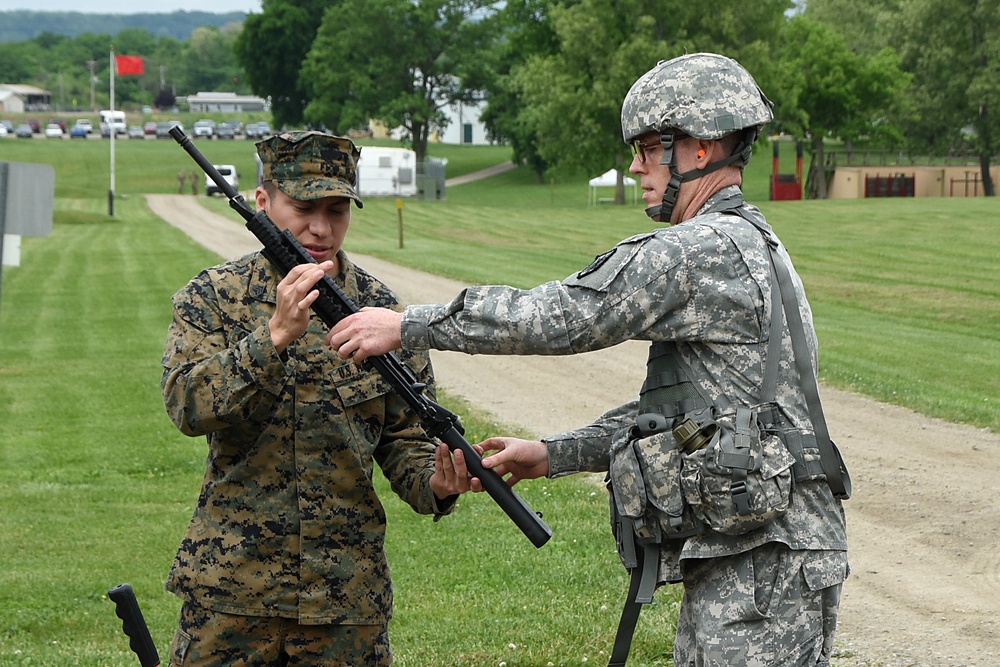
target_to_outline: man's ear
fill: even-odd
[[[256,190],[254,195],[256,208],[258,210],[264,210],[269,200],[268,195],[266,191],[263,186],[259,186]]]
[[[699,162],[699,166],[702,167],[706,164],[711,161],[711,155],[713,148],[715,142],[704,140],[698,140],[698,148],[696,154]]]

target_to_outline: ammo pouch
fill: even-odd
[[[740,407],[736,409],[735,417],[722,420],[708,444],[683,455],[680,483],[686,503],[695,517],[713,530],[728,535],[739,535],[764,526],[785,513],[789,507],[795,459],[782,440],[774,433],[762,433],[754,410]]]
[[[658,415],[644,415],[639,426],[633,427],[629,437],[620,441],[612,448],[608,482],[614,528],[619,549],[627,568],[631,567],[626,552],[629,542],[636,540],[641,543],[658,544],[664,540],[684,538],[703,532],[703,527],[686,504],[681,486],[682,453],[667,425],[667,421]]]

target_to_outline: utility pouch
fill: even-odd
[[[785,513],[789,507],[792,484],[792,468],[796,461],[781,439],[774,434],[762,433],[757,423],[756,412],[746,408],[737,408],[735,418],[722,420],[710,441],[701,448],[684,454],[680,479],[683,495],[694,516],[713,530],[728,535],[740,535],[764,526]]]

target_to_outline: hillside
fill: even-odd
[[[84,33],[117,35],[123,29],[134,28],[143,29],[155,36],[168,36],[181,41],[187,40],[194,29],[203,26],[220,26],[233,22],[242,22],[247,14],[243,12],[214,13],[197,11],[178,11],[169,13],[104,14],[73,12],[46,12],[22,10],[0,11],[0,43],[19,42],[30,40],[44,33],[74,37]]]

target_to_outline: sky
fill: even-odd
[[[261,0],[77,0],[0,0],[0,11],[21,10],[96,13],[115,14],[154,13],[169,13],[180,10],[191,11],[205,11],[213,13],[225,13],[234,11],[261,12]]]

